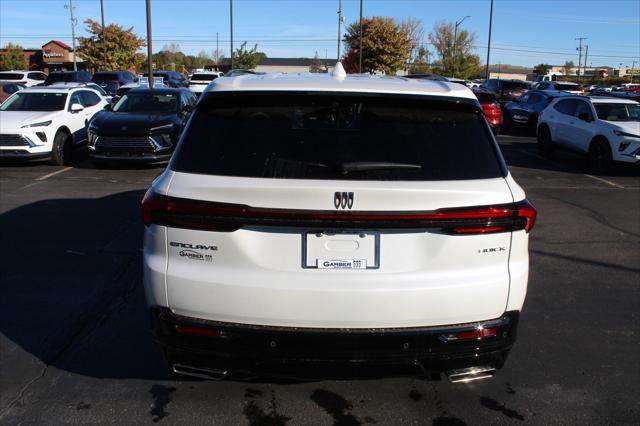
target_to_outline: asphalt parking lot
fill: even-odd
[[[517,342],[506,365],[494,379],[464,385],[404,378],[376,380],[291,383],[168,380],[160,354],[151,339],[141,283],[141,240],[143,227],[138,205],[151,180],[162,171],[160,167],[104,169],[97,170],[85,159],[72,168],[36,164],[0,166],[1,301],[0,306],[0,424],[74,424],[117,423],[295,425],[425,424],[442,425],[489,424],[639,424],[640,413],[640,170],[620,169],[606,176],[589,175],[576,155],[557,152],[550,161],[537,156],[534,138],[522,136],[499,136],[500,143],[511,170],[540,213],[531,240],[531,277]]]

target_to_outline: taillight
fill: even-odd
[[[180,333],[185,334],[189,334],[198,336],[211,337],[221,337],[221,331],[216,329],[189,326],[181,325],[175,325],[175,330]]]
[[[231,232],[247,226],[260,227],[288,227],[310,229],[330,228],[335,229],[349,228],[364,229],[432,229],[451,234],[482,234],[523,230],[529,232],[535,221],[536,211],[526,199],[520,202],[499,205],[443,209],[425,212],[421,211],[398,212],[392,211],[319,211],[259,208],[243,205],[212,202],[169,197],[155,193],[151,189],[146,193],[142,203],[144,225],[154,224],[181,228]]]
[[[440,340],[444,342],[460,341],[471,340],[481,340],[485,338],[494,337],[498,336],[498,327],[487,328],[479,327],[477,329],[468,331],[464,331],[455,333],[444,334],[440,336]]]

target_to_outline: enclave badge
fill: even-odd
[[[334,197],[334,205],[336,209],[352,209],[354,201],[354,192],[335,192]]]

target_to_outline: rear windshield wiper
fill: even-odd
[[[358,162],[345,162],[340,165],[340,170],[344,173],[363,171],[380,170],[405,169],[422,169],[422,166],[418,164],[403,163],[389,162],[375,162],[362,161]]]

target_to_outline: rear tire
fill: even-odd
[[[591,143],[588,154],[588,165],[590,171],[596,174],[606,174],[611,168],[612,163],[613,163],[610,145],[607,140],[599,139]]]
[[[70,164],[71,158],[71,138],[70,134],[64,131],[58,131],[54,138],[52,149],[51,160],[51,164],[61,166]]]
[[[546,126],[542,126],[538,129],[537,136],[537,140],[538,150],[540,154],[545,157],[549,157],[553,152],[555,147],[554,146],[549,128],[545,125]]]

